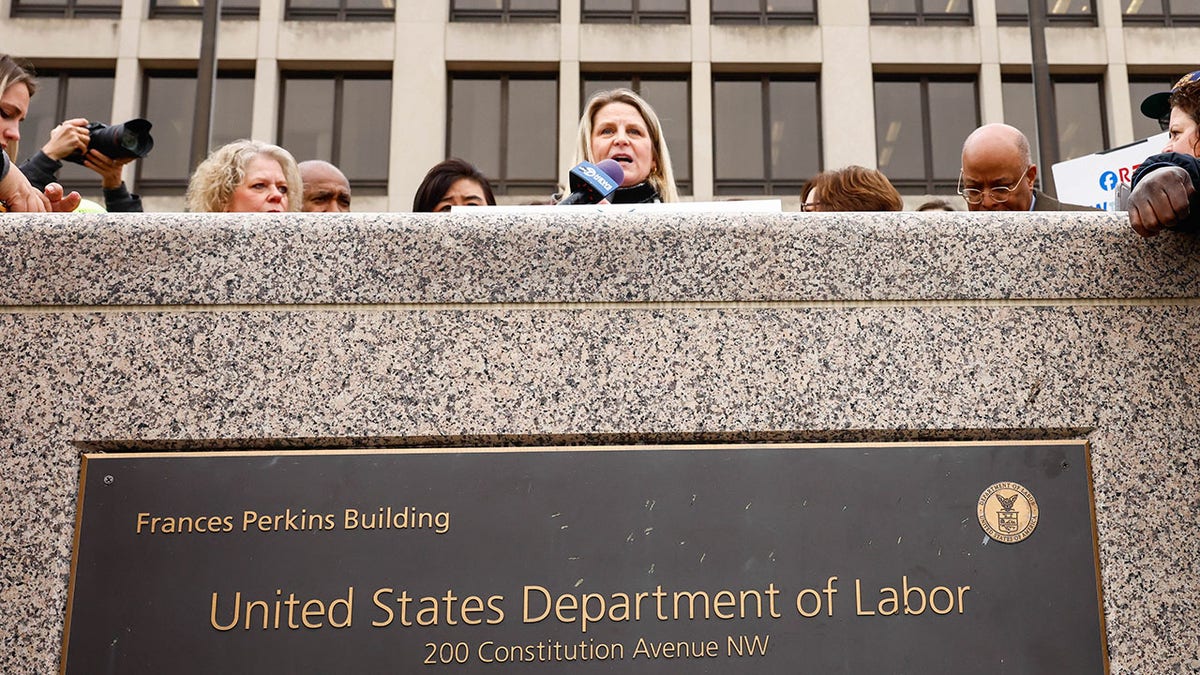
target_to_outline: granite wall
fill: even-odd
[[[976,214],[600,216],[579,212],[563,216],[358,214],[267,216],[4,216],[0,223],[0,601],[0,672],[45,673],[58,669],[81,452],[87,450],[678,442],[1074,438],[1091,441],[1112,673],[1200,673],[1200,461],[1200,240],[1174,234],[1141,241],[1119,215]]]

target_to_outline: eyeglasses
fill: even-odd
[[[812,202],[805,202],[801,204],[801,211],[806,212],[819,212],[821,207],[823,203],[814,201]]]
[[[1025,179],[1029,166],[1022,171],[1022,177],[1011,186],[998,186],[981,189],[975,188],[962,188],[963,174],[960,169],[957,194],[961,196],[970,204],[978,204],[982,203],[985,193],[989,194],[993,202],[1004,203],[1009,199],[1013,191],[1018,188]]]

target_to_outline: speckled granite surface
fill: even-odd
[[[0,625],[0,672],[43,673],[57,670],[81,448],[243,447],[681,440],[888,440],[908,438],[1086,438],[1091,440],[1112,673],[1200,673],[1200,418],[1200,241],[1174,234],[1143,242],[1116,216],[902,214],[861,219],[845,216],[548,218],[373,216],[249,218],[144,215],[0,219],[0,482]]]

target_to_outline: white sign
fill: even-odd
[[[478,206],[453,206],[450,212],[483,214],[488,213],[552,213],[557,214],[572,213],[625,213],[629,212],[644,213],[782,213],[782,199],[763,199],[761,200],[736,200],[713,202],[685,202],[630,204],[602,204],[566,206],[546,205]]]
[[[1115,187],[1121,183],[1130,183],[1133,172],[1148,157],[1161,152],[1167,141],[1168,133],[1164,133],[1120,147],[1055,164],[1052,168],[1057,195],[1060,201],[1072,204],[1093,206],[1103,210],[1116,210],[1110,203],[1114,200]]]

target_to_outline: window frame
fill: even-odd
[[[1071,26],[1094,27],[1099,26],[1097,9],[1094,2],[1089,4],[1091,10],[1089,14],[1076,14],[1058,15],[1047,12],[1047,24],[1051,26]],[[1029,15],[1027,9],[1024,13],[1002,13],[997,11],[996,17],[998,26],[1029,26]]]
[[[1051,95],[1056,120],[1060,126],[1057,85],[1062,84],[1093,84],[1097,86],[1098,100],[1098,118],[1101,134],[1101,148],[1092,152],[1100,152],[1111,148],[1111,143],[1107,107],[1104,103],[1106,93],[1107,81],[1102,74],[1061,74],[1051,73]],[[1015,73],[1002,75],[1002,84],[1027,84],[1032,90],[1033,84],[1032,73]],[[1039,166],[1038,182],[1040,187],[1043,175],[1052,167],[1042,167],[1038,138],[1029,137],[1034,163]],[[1061,152],[1062,142],[1060,129],[1055,129],[1056,134]],[[1059,158],[1059,162],[1075,159],[1063,156]],[[1036,125],[1036,108],[1034,114],[1034,122]]]
[[[1140,110],[1140,105],[1145,95],[1134,99],[1132,88],[1128,85],[1139,84],[1154,84],[1158,91],[1167,92],[1171,91],[1178,79],[1178,74],[1171,74],[1165,73],[1159,74],[1139,72],[1129,74],[1126,81],[1127,86],[1130,90],[1131,115],[1135,120],[1142,119],[1147,119]],[[1155,130],[1150,136],[1157,135],[1163,131],[1158,130],[1158,122],[1153,122]],[[1135,121],[1135,138],[1142,138],[1137,132]]]
[[[777,73],[766,73],[758,75],[715,74],[711,80],[713,109],[712,113],[713,181],[713,195],[720,196],[752,195],[757,196],[792,196],[798,194],[804,185],[812,176],[796,178],[777,178],[771,175],[771,128],[770,83],[775,82],[808,82],[814,85],[817,118],[816,133],[816,172],[824,171],[824,126],[822,118],[820,77],[816,75]],[[716,119],[716,107],[717,103],[716,86],[718,82],[759,82],[762,123],[763,179],[723,179],[718,177],[716,152],[718,131]]]
[[[929,83],[972,83],[975,118],[972,128],[977,128],[981,125],[980,88],[979,78],[976,74],[964,75],[953,74],[917,75],[882,74],[876,73],[872,79],[873,99],[876,84],[883,82],[899,82],[918,83],[920,87],[920,97],[922,124],[922,141],[924,172],[924,179],[898,179],[888,175],[890,182],[903,194],[954,195],[957,190],[957,174],[953,177],[940,178],[934,175],[933,139],[933,133],[929,93]],[[876,153],[878,157],[879,112],[877,99],[874,112],[875,116]]]
[[[389,9],[385,7],[373,8],[347,8],[348,0],[338,0],[338,8],[292,8],[292,0],[286,0],[285,4],[284,21],[326,21],[349,22],[357,21],[370,22],[395,21],[396,7]]]
[[[710,1],[710,22],[715,25],[725,24],[732,25],[818,25],[818,0],[813,0],[813,10],[809,12],[774,12],[768,8],[769,0],[758,0],[759,8],[755,10],[736,11],[714,10]]]
[[[444,147],[444,157],[452,157],[453,112],[454,108],[453,87],[456,80],[500,81],[500,106],[497,131],[499,139],[500,176],[486,176],[495,196],[509,196],[512,189],[531,190],[544,190],[547,197],[561,188],[557,166],[553,175],[544,179],[507,179],[509,140],[508,136],[510,99],[509,94],[509,83],[514,80],[536,80],[553,82],[555,86],[554,114],[555,164],[559,153],[558,143],[560,127],[558,108],[562,96],[561,85],[557,73],[550,72],[449,71],[446,80],[446,131]],[[517,196],[524,196],[527,192],[518,192]],[[471,158],[462,158],[473,162]]]
[[[64,0],[62,4],[43,2],[30,2],[26,3],[19,0],[13,0],[10,9],[10,18],[62,18],[66,19],[83,18],[104,18],[119,19],[122,15],[123,5],[119,0],[115,0],[114,4],[102,6],[90,5],[80,5],[78,0]]]
[[[1172,0],[1160,0],[1163,4],[1163,10],[1161,14],[1147,15],[1128,15],[1122,10],[1122,25],[1145,26],[1178,27],[1191,27],[1200,26],[1200,13],[1175,16],[1170,7]]]
[[[590,80],[630,80],[632,90],[641,97],[641,83],[646,81],[671,82],[681,82],[686,86],[687,98],[686,142],[688,146],[687,178],[681,181],[677,172],[677,158],[672,155],[672,168],[676,170],[676,187],[681,195],[692,195],[694,182],[693,137],[692,81],[689,74],[662,73],[642,74],[623,72],[602,71],[581,73],[580,101],[579,108],[580,116],[587,102],[586,83]]]
[[[276,130],[274,144],[285,147],[282,139],[285,131],[285,121],[287,86],[288,80],[333,80],[334,84],[332,134],[330,144],[331,157],[325,160],[337,166],[342,166],[342,126],[344,106],[344,85],[347,80],[385,80],[392,83],[391,95],[394,100],[396,93],[394,83],[390,72],[371,71],[342,71],[284,70],[280,72],[280,85],[276,116]],[[381,178],[362,178],[350,176],[355,192],[365,195],[384,195],[388,187],[390,169],[389,167]],[[389,146],[393,130],[389,127]]]
[[[951,15],[926,11],[925,4],[935,0],[915,0],[918,8],[912,12],[878,12],[870,11],[870,25],[916,26],[975,26],[974,16],[975,4],[973,0],[966,0],[968,4],[967,11],[960,14]]]
[[[158,6],[156,0],[149,0],[148,15],[150,19],[201,19],[203,14],[203,5],[195,7]],[[222,4],[220,14],[220,19],[251,20],[258,20],[261,9],[261,3],[255,7],[230,6]]]
[[[146,177],[143,172],[143,163],[139,161],[134,162],[133,180],[139,193],[149,196],[182,196],[186,190],[193,167],[189,169],[189,175],[181,180],[176,178],[167,179]],[[171,78],[188,77],[196,81],[197,75],[195,70],[177,69],[149,69],[142,72],[141,102],[138,114],[152,123],[156,121],[147,117],[149,100],[147,94],[151,77],[164,77]],[[254,81],[254,71],[231,69],[218,71],[216,79],[227,78],[240,79]],[[190,145],[182,150],[190,154]]]
[[[632,9],[628,11],[622,10],[591,10],[587,9],[588,0],[581,0],[581,23],[607,23],[639,25],[644,24],[690,24],[690,2],[684,2],[684,9],[680,11],[657,11],[640,9],[641,0],[630,0],[632,4]]]
[[[497,10],[459,9],[455,7],[455,0],[449,0],[449,22],[500,22],[504,23],[519,22],[559,22],[561,14],[561,0],[558,1],[556,9],[552,10],[515,10],[511,8],[511,0],[502,0],[502,7]]]

